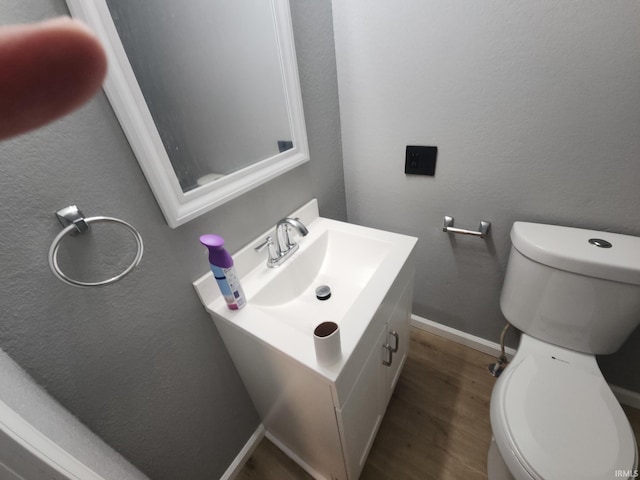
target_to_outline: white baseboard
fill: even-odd
[[[500,355],[501,351],[499,344],[432,321],[414,314],[411,314],[411,324],[415,327],[445,338],[487,354],[497,357]],[[640,409],[640,393],[609,384],[609,386],[620,403],[636,409]],[[515,354],[516,350],[506,346],[505,351],[510,360]]]
[[[230,465],[220,478],[220,480],[232,480],[236,478],[240,471],[256,449],[265,435],[265,430],[264,425],[260,424]]]
[[[281,450],[286,455],[297,464],[304,470],[312,477],[316,480],[329,480],[314,469],[304,461],[276,437],[267,430],[264,435]]]
[[[487,354],[497,357],[501,354],[501,349],[499,344],[461,331],[432,321],[414,314],[411,314],[411,325],[415,327],[445,338]],[[510,360],[515,354],[515,349],[506,346],[505,352]]]
[[[260,424],[233,461],[221,477],[220,480],[232,480],[236,478],[241,470],[259,445],[264,436],[277,446],[281,451],[295,462],[310,475],[317,480],[328,480],[311,467],[274,436],[266,430],[263,424]]]

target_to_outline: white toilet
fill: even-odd
[[[493,389],[490,408],[493,439],[488,457],[488,480],[599,480],[637,478],[637,449],[633,432],[623,411],[602,375],[594,355],[614,353],[640,322],[640,238],[617,234],[550,225],[515,222],[511,232],[512,247],[501,297],[501,309],[510,323],[522,331],[521,341],[515,357],[499,378]]]

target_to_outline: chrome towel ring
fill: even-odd
[[[141,261],[143,254],[143,243],[142,238],[137,230],[130,224],[118,218],[103,216],[97,216],[85,218],[80,210],[75,205],[59,210],[56,214],[59,220],[65,227],[54,239],[49,250],[48,259],[50,269],[57,278],[67,284],[80,287],[91,287],[108,285],[117,281],[132,271]],[[121,273],[108,279],[96,282],[85,282],[74,279],[65,274],[61,269],[58,263],[58,252],[62,239],[68,234],[72,236],[84,233],[90,230],[90,223],[109,222],[119,224],[123,226],[131,233],[135,240],[137,245],[137,251],[134,259],[130,265]]]

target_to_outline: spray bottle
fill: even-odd
[[[224,247],[224,239],[218,235],[210,234],[200,236],[200,242],[208,248],[210,268],[229,309],[236,310],[243,308],[246,304],[246,299],[233,263],[232,257]]]

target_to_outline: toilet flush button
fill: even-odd
[[[606,240],[594,238],[592,238],[587,241],[591,244],[601,248],[611,248],[612,244]]]

